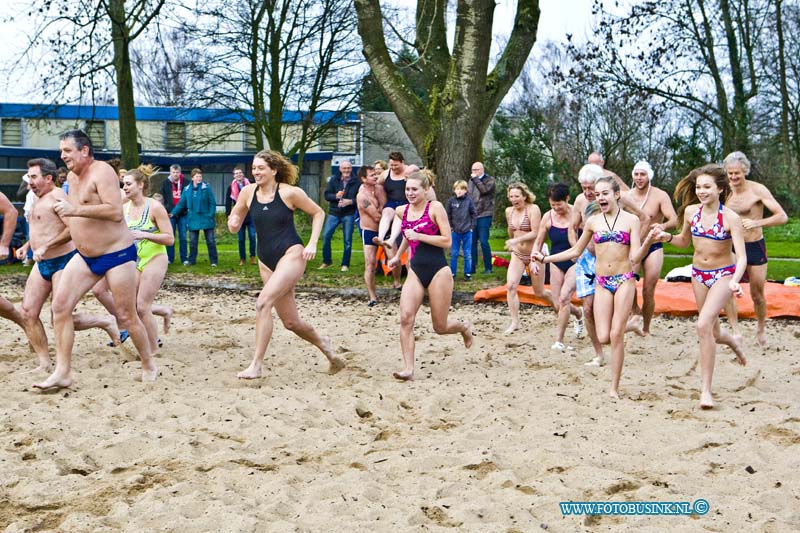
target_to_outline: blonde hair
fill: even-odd
[[[460,189],[467,190],[468,188],[467,182],[463,180],[457,180],[453,185],[453,190]]]
[[[373,167],[376,166],[380,165],[381,169],[384,170],[388,169],[389,168],[387,163],[383,160],[377,160],[373,162]]]
[[[142,165],[136,168],[136,169],[125,171],[125,175],[133,178],[137,183],[141,184],[145,195],[147,195],[150,183],[150,178],[158,172],[159,168],[149,164]]]
[[[406,180],[416,180],[420,182],[422,188],[426,190],[430,188],[432,181],[431,176],[434,176],[432,172],[426,169],[427,170],[413,172],[407,176]]]
[[[255,155],[253,159],[261,159],[266,162],[269,167],[276,171],[275,180],[279,183],[286,183],[293,186],[298,180],[298,173],[297,168],[291,161],[281,154],[275,151],[269,150],[262,150]]]
[[[520,182],[515,182],[507,186],[507,194],[514,189],[519,190],[525,198],[525,202],[528,204],[534,204],[536,197],[534,193],[530,191],[528,187],[524,183]]]

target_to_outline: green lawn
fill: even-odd
[[[208,259],[207,250],[201,235],[197,264],[189,268],[176,263],[170,266],[170,274],[222,275],[227,278],[247,282],[258,282],[258,268],[252,265],[239,266],[237,237],[229,233],[223,223],[224,217],[219,220],[217,228],[217,242],[219,257],[219,267],[211,269]],[[354,231],[352,259],[349,272],[340,272],[339,266],[341,261],[343,247],[342,232],[338,228],[332,243],[333,266],[324,270],[317,270],[322,261],[322,243],[320,239],[316,258],[308,264],[305,275],[299,284],[305,286],[344,287],[363,287],[364,258],[360,236]],[[767,278],[781,280],[791,276],[800,276],[800,261],[785,261],[777,258],[800,258],[800,219],[792,219],[789,224],[778,228],[769,228],[765,231],[770,259]],[[503,284],[506,272],[505,268],[495,268],[492,274],[482,274],[482,262],[478,264],[477,273],[470,282],[462,281],[463,259],[459,263],[459,275],[456,285],[457,291],[471,291]],[[664,247],[666,254],[679,254],[683,257],[665,257],[662,276],[675,267],[691,263],[690,251],[675,248],[668,245]],[[491,232],[490,243],[492,250],[505,257],[503,248],[507,235],[505,228],[494,227]],[[311,232],[308,220],[304,215],[297,215],[296,219],[299,233],[305,242]],[[0,275],[26,274],[28,269],[19,264],[0,267]],[[378,287],[391,287],[391,278],[378,275]]]

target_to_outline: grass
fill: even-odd
[[[231,235],[220,218],[217,227],[217,245],[219,257],[219,267],[212,268],[208,260],[207,249],[201,235],[197,265],[185,267],[177,263],[170,265],[169,273],[177,275],[220,276],[244,283],[259,283],[258,267],[253,265],[239,266],[238,239],[236,235]],[[304,277],[300,281],[300,286],[339,287],[363,287],[364,257],[360,236],[354,231],[353,248],[349,273],[340,271],[343,246],[342,232],[338,228],[332,242],[333,267],[322,270],[317,270],[322,261],[322,243],[320,239],[316,258],[308,263]],[[777,258],[800,258],[800,219],[792,219],[786,226],[765,229],[770,257],[768,269],[768,279],[782,280],[791,276],[800,276],[800,262],[782,260]],[[483,268],[480,258],[476,273],[470,282],[463,281],[463,259],[459,259],[459,273],[454,290],[471,292],[505,283],[506,268],[497,268],[490,274],[482,274]],[[676,248],[666,245],[664,266],[662,270],[662,277],[673,268],[691,263],[691,251]],[[509,257],[502,252],[507,235],[505,228],[493,227],[490,236],[490,247],[502,256]],[[0,267],[0,275],[26,275],[29,269],[18,263]],[[296,215],[298,231],[305,243],[310,235],[310,225],[305,215]],[[377,275],[378,288],[388,288],[392,286],[391,276]],[[668,257],[677,254],[681,257]]]

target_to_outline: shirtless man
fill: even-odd
[[[726,156],[723,162],[732,191],[725,204],[741,217],[744,230],[745,251],[747,258],[746,276],[749,280],[750,292],[757,320],[757,343],[765,349],[768,345],[765,329],[766,323],[766,301],[764,293],[767,271],[767,254],[762,228],[785,224],[788,220],[787,214],[764,185],[747,179],[752,165],[744,153],[736,151]],[[731,299],[726,307],[726,312],[734,334],[737,339],[741,338],[738,323],[738,312],[735,299]],[[773,214],[768,217],[764,216],[764,208]]]
[[[53,209],[56,202],[68,198],[65,192],[54,184],[57,177],[57,167],[51,160],[40,158],[28,161],[28,173],[31,189],[36,196],[29,219],[30,229],[30,240],[17,251],[17,258],[25,258],[29,248],[33,250],[33,255],[36,262],[27,279],[21,313],[28,338],[39,360],[38,370],[50,371],[51,365],[46,334],[40,316],[43,305],[47,298],[56,288],[61,277],[61,272],[75,253],[75,247],[70,239],[69,229]],[[113,344],[119,344],[119,334],[113,317],[97,317],[81,314],[73,314],[75,330],[84,330],[95,326],[104,329],[110,336]]]
[[[136,249],[130,232],[124,219],[117,175],[108,164],[94,159],[91,141],[82,130],[70,130],[60,136],[61,158],[68,167],[69,196],[54,203],[53,209],[62,219],[68,218],[71,237],[78,253],[71,258],[64,269],[52,302],[52,307],[56,337],[56,369],[46,380],[33,386],[41,389],[64,388],[72,385],[71,362],[74,339],[73,309],[84,294],[101,278],[106,278],[115,302],[119,326],[128,331],[140,355],[143,381],[154,381],[159,373],[150,352],[150,343],[145,329],[138,316],[136,306]]]
[[[632,170],[633,188],[625,194],[630,203],[642,210],[647,216],[648,223],[642,225],[640,235],[647,235],[651,229],[658,227],[660,231],[667,231],[677,227],[677,214],[667,193],[651,184],[654,172],[649,163],[645,161],[638,161]],[[643,333],[648,336],[655,305],[654,293],[663,265],[663,246],[662,242],[655,242],[649,249],[642,262],[643,275],[642,302],[641,313],[643,317]],[[634,297],[634,310],[638,312],[638,305]]]
[[[373,239],[378,237],[379,224],[383,205],[378,196],[376,186],[378,177],[372,166],[366,165],[359,169],[358,176],[362,184],[359,189],[356,199],[357,207],[359,212],[362,240],[365,262],[364,280],[369,294],[369,301],[368,306],[372,307],[377,304],[377,297],[375,279],[375,268],[377,245]]]
[[[628,191],[629,189],[628,185],[622,180],[622,178],[612,171],[605,168],[605,162],[603,156],[598,152],[591,152],[587,157],[587,164],[591,164],[599,166],[600,168],[604,170],[604,175],[608,175],[612,176],[619,185],[622,192]]]

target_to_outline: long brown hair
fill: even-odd
[[[702,175],[707,175],[713,178],[717,187],[721,190],[719,198],[720,202],[724,204],[731,192],[731,190],[726,171],[721,165],[715,164],[709,164],[693,170],[678,183],[675,189],[673,197],[680,205],[678,211],[679,219],[682,219],[686,208],[690,205],[695,204],[700,202],[696,194],[696,186],[697,178]]]
[[[275,180],[279,183],[286,183],[293,186],[298,180],[298,173],[297,168],[291,161],[281,154],[275,151],[269,150],[263,150],[254,155],[254,157],[265,161],[269,167],[276,171]]]

